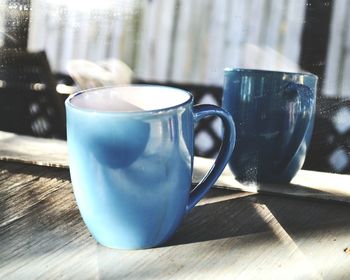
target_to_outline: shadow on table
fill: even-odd
[[[268,226],[266,224],[256,212],[253,206],[253,204],[256,199],[257,195],[253,195],[246,197],[238,197],[233,199],[201,205],[194,208],[185,219],[171,240],[165,246],[212,240],[236,236],[252,234],[260,232],[265,232],[269,230]],[[220,196],[221,191],[215,191],[210,195]]]
[[[63,169],[43,167],[31,165],[6,162],[1,162],[0,191],[0,248],[0,259],[6,255],[7,257],[3,264],[10,262],[12,256],[15,260],[24,259],[30,259],[56,250],[66,244],[73,244],[77,237],[84,234],[88,237],[89,235],[83,224],[73,196],[72,189],[70,185],[68,170]]]
[[[220,271],[226,271],[233,279],[240,276],[240,272],[249,266],[249,262],[257,264],[245,272],[249,275],[275,275],[274,279],[278,279],[281,267],[289,273],[294,273],[296,279],[315,279],[319,270],[327,274],[327,279],[341,279],[348,271],[346,263],[337,264],[338,258],[334,256],[327,266],[322,263],[333,249],[335,254],[347,257],[342,250],[342,242],[348,238],[344,233],[350,228],[349,205],[318,201],[312,201],[254,194],[250,195],[242,193],[215,189],[206,198],[207,204],[198,206],[186,217],[176,233],[166,244],[157,248],[146,250],[127,251],[113,250],[101,246],[97,246],[97,263],[99,278],[104,279],[116,278],[125,279],[155,279],[161,276],[182,278],[201,277],[214,279],[220,277]],[[315,258],[315,246],[310,251],[310,246],[321,239],[314,240],[320,231],[327,231],[322,241],[333,240],[329,233],[330,229],[340,233],[338,246],[324,246],[324,250]],[[332,268],[336,262],[339,270]],[[265,263],[269,258],[272,263]],[[317,267],[309,266],[314,263]]]
[[[251,195],[207,204],[195,207],[184,220],[182,224],[173,237],[165,246],[175,245],[206,241],[232,237],[236,237],[273,231],[273,227],[277,225],[287,232],[298,233],[317,230],[328,229],[332,227],[350,227],[349,205],[326,201],[290,198],[286,197],[257,194]],[[232,192],[220,190],[216,190],[212,193],[217,196],[228,194]]]

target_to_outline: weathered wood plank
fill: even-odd
[[[350,221],[349,216],[350,206],[320,201],[310,201],[244,193],[222,190],[214,190],[186,217],[176,233],[166,244],[157,248],[133,251],[108,249],[97,244],[89,234],[81,219],[75,203],[70,184],[68,170],[12,163],[0,162],[0,279],[70,279],[74,278],[95,279],[239,279],[308,279],[346,279],[350,272],[350,258],[343,250],[349,246]]]
[[[39,138],[35,138],[28,136],[21,136],[11,133],[0,131],[0,159],[3,160],[16,161],[35,164],[39,165],[60,167],[67,168],[68,166],[68,162],[67,149],[66,142],[61,140]]]
[[[221,187],[229,189],[243,190],[249,192],[257,192],[268,193],[299,197],[340,201],[345,202],[350,202],[350,175],[343,175],[319,172],[303,170],[300,170],[290,184],[281,184],[275,185],[271,184],[255,185],[257,184],[244,185],[235,180],[235,179],[228,167],[227,167],[218,180],[215,185]],[[212,160],[203,158],[195,158],[195,164],[194,162],[195,169],[193,181],[198,182],[204,175],[209,166],[214,162]]]
[[[82,222],[72,194],[68,171],[64,169],[44,168],[11,164],[1,164],[0,185],[0,205],[1,209],[0,220],[0,274],[2,279],[31,279],[45,277],[45,272],[53,270],[63,262],[72,262],[72,268],[78,265],[78,260],[69,253],[80,244],[81,250],[77,255],[82,258],[86,257],[86,252],[95,248],[84,249],[85,245],[94,244],[84,226]],[[85,259],[88,266],[89,260]],[[61,275],[62,271],[57,276]]]
[[[303,170],[300,171],[293,180],[291,184],[279,185],[263,185],[259,186],[255,185],[243,185],[236,181],[228,167],[227,166],[223,173],[215,184],[218,187],[253,192],[272,193],[282,195],[318,199],[332,200],[350,203],[350,176]],[[0,132],[0,160],[4,160],[22,162],[40,165],[68,168],[68,160],[66,142],[60,140],[44,139],[18,135],[5,132]],[[195,157],[193,181],[195,183],[199,182],[213,163],[212,159],[199,158]]]

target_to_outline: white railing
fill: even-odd
[[[298,65],[306,5],[306,0],[169,0],[100,0],[96,1],[88,0],[32,0],[28,48],[33,51],[46,50],[53,71],[67,72],[67,64],[73,59],[84,59],[95,62],[112,58],[120,59],[133,69],[137,78],[148,80],[197,83],[205,85],[221,85],[223,67],[247,67],[296,71],[300,70]],[[327,96],[350,97],[350,0],[334,0],[323,92]],[[4,37],[5,12],[8,7],[5,0],[0,0],[0,47],[3,43]]]
[[[163,81],[185,82],[216,85],[222,85],[223,68],[228,67],[246,67],[298,71],[298,64],[305,7],[305,0],[173,0],[162,1],[158,0],[149,1],[131,0],[108,1],[109,5],[100,7],[99,2],[108,0],[95,1],[96,6],[84,9],[84,1],[63,1],[32,0],[33,5],[30,25],[29,48],[33,50],[46,50],[52,67],[56,71],[66,72],[67,63],[72,59],[87,59],[95,62],[109,58],[117,58],[127,63],[134,71],[136,76],[141,79]]]
[[[346,0],[335,0],[333,6],[333,10],[330,31],[330,37],[328,47],[328,52],[326,64],[325,81],[323,91],[324,95],[335,97],[350,97],[350,1]]]

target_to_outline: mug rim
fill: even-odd
[[[65,101],[65,106],[82,112],[89,113],[103,114],[122,115],[122,116],[129,115],[139,115],[158,114],[167,113],[172,111],[176,111],[176,110],[189,104],[193,103],[194,98],[192,94],[188,91],[183,89],[178,88],[169,86],[144,84],[133,85],[107,86],[98,87],[81,90],[69,96]],[[82,107],[74,105],[71,100],[76,97],[87,92],[90,92],[107,89],[116,89],[120,88],[158,88],[167,90],[171,89],[172,90],[179,91],[186,94],[188,98],[183,102],[179,103],[172,106],[148,110],[136,111],[123,111],[103,110],[87,108]]]
[[[310,72],[305,72],[303,71],[299,72],[285,71],[261,69],[249,68],[244,68],[236,67],[238,68],[232,67],[228,67],[224,68],[224,74],[232,73],[233,72],[251,72],[270,73],[287,74],[303,76],[308,76],[312,77],[317,80],[319,79],[318,76]]]

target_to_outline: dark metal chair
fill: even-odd
[[[65,116],[64,105],[62,99],[56,91],[56,82],[49,65],[45,52],[30,53],[16,50],[12,50],[0,49],[0,130],[21,134],[35,136],[50,138],[59,138],[64,139],[66,134],[65,129]]]
[[[318,98],[314,130],[311,142],[303,168],[308,169],[328,172],[332,172],[350,174],[350,100],[335,98],[322,97]]]

